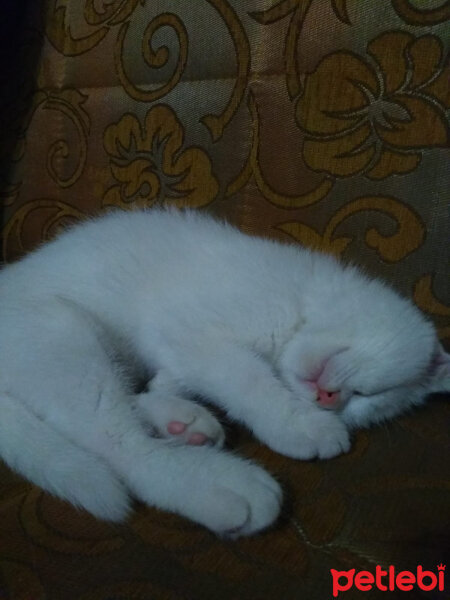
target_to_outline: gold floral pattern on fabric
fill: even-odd
[[[297,117],[299,125],[307,134],[303,149],[305,161],[310,168],[338,177],[346,177],[361,173],[373,179],[382,179],[394,174],[409,173],[418,167],[424,148],[445,147],[449,144],[449,122],[444,110],[450,106],[449,62],[443,63],[443,45],[438,37],[427,35],[417,38],[407,32],[385,32],[367,44],[367,59],[346,51],[338,51],[323,58],[314,72],[306,77],[304,92],[297,104]]]
[[[15,212],[13,216],[5,225],[3,229],[3,251],[6,261],[10,251],[20,255],[30,248],[37,245],[44,240],[48,240],[52,237],[65,225],[76,221],[86,216],[83,212],[72,206],[53,199],[41,198],[28,202]],[[36,223],[39,223],[38,233],[36,229]]]
[[[20,192],[20,183],[8,183],[0,192],[0,203],[5,207],[13,205],[19,196]]]
[[[436,2],[431,2],[429,0],[413,3],[409,0],[392,0],[392,5],[399,16],[407,23],[411,25],[433,25],[444,22],[450,19],[450,3],[446,0],[441,0],[440,5],[436,6]]]
[[[333,187],[333,181],[329,178],[325,177],[314,189],[305,193],[296,195],[288,195],[280,193],[268,184],[262,171],[259,158],[260,146],[260,118],[258,111],[257,104],[253,94],[249,93],[248,105],[252,119],[253,129],[252,143],[247,161],[237,178],[230,183],[226,191],[227,196],[231,196],[243,188],[250,180],[254,180],[258,189],[264,198],[273,204],[280,207],[287,208],[296,208],[305,207],[316,203],[325,198],[327,194]]]
[[[414,293],[413,297],[415,302],[423,311],[436,318],[439,318],[438,331],[440,339],[446,339],[450,338],[450,305],[445,304],[436,297],[433,291],[433,277],[430,273],[421,277],[416,283],[414,287]]]
[[[390,262],[398,262],[417,249],[424,242],[425,232],[422,222],[408,206],[394,198],[382,197],[367,197],[357,199],[348,203],[334,215],[327,225],[322,235],[313,229],[300,222],[288,222],[276,226],[307,247],[337,255],[341,255],[353,239],[348,237],[335,237],[336,231],[340,224],[348,218],[360,212],[370,212],[381,213],[392,218],[396,223],[397,227],[394,235],[382,235],[375,227],[370,227],[365,234],[365,240],[368,246],[376,250],[383,260]]]
[[[46,156],[45,167],[47,173],[60,188],[70,188],[80,177],[86,164],[90,123],[90,118],[83,105],[88,97],[78,90],[71,88],[60,90],[44,90],[40,89],[33,93],[30,103],[30,107],[18,133],[18,138],[11,157],[12,163],[17,165],[15,180],[10,181],[0,192],[0,200],[6,206],[14,204],[21,192],[22,181],[25,175],[21,166],[27,151],[27,132],[39,112],[47,115],[51,112],[58,124],[47,136],[46,141],[48,146],[44,151]]]
[[[90,119],[83,106],[86,100],[87,96],[74,89],[66,89],[57,94],[52,94],[42,97],[36,103],[45,110],[53,110],[58,111],[60,115],[69,119],[76,132],[78,144],[74,144],[72,139],[70,146],[67,139],[61,137],[50,146],[47,157],[47,169],[49,174],[60,187],[65,188],[74,184],[80,176],[86,164],[88,140],[90,125]],[[78,155],[73,172],[66,175],[63,171],[65,161],[78,145]]]
[[[84,15],[87,23],[94,26],[102,25],[105,23],[112,25],[123,22],[126,19],[131,16],[136,7],[139,4],[143,6],[145,4],[145,0],[112,0],[99,2],[96,0],[85,0],[84,11]],[[60,2],[58,6],[62,6]]]
[[[347,8],[347,0],[331,0],[333,10],[338,18],[343,22],[350,25],[350,21]]]
[[[111,26],[121,23],[129,18],[138,4],[144,5],[145,0],[115,0],[100,3],[103,9],[99,10],[100,2],[93,0],[85,0],[83,14],[86,24],[97,28],[86,35],[74,34],[71,24],[74,6],[71,0],[46,0],[45,4],[46,8],[46,34],[49,40],[58,51],[67,56],[75,56],[83,54],[95,48],[107,35]],[[82,7],[80,2],[78,8]]]
[[[167,64],[169,57],[169,52],[166,46],[159,47],[156,51],[152,46],[152,40],[156,32],[163,27],[169,27],[175,32],[179,47],[179,52],[175,68],[169,80],[161,86],[155,89],[144,89],[139,87],[128,77],[124,63],[125,52],[124,47],[125,40],[130,23],[124,23],[119,31],[115,47],[115,55],[116,69],[123,87],[131,98],[144,102],[152,102],[160,99],[172,90],[180,80],[186,64],[188,48],[188,35],[184,25],[177,15],[170,13],[164,13],[157,16],[147,25],[142,42],[142,56],[148,67],[160,69]]]
[[[225,107],[220,114],[209,114],[202,117],[201,121],[209,130],[213,141],[216,142],[222,135],[226,126],[231,120],[244,97],[250,73],[251,53],[249,42],[244,28],[235,11],[227,0],[207,0],[215,9],[225,23],[233,41],[234,50],[236,54],[235,59],[237,63],[237,72],[235,77],[235,81],[231,95],[227,102]]]
[[[111,171],[118,183],[107,190],[103,200],[104,206],[118,206],[122,208],[132,206],[148,206],[161,200],[179,207],[187,206],[194,207],[206,206],[215,198],[218,190],[218,183],[212,172],[209,156],[201,148],[191,147],[183,150],[184,140],[184,128],[173,111],[167,105],[157,105],[148,111],[142,125],[135,116],[128,114],[122,117],[118,123],[110,125],[105,132],[104,137],[105,148],[111,158]]]
[[[92,556],[114,552],[124,544],[124,539],[119,535],[113,533],[108,525],[99,521],[90,515],[78,513],[70,507],[73,512],[72,518],[68,523],[64,517],[64,511],[55,510],[55,503],[59,505],[59,501],[33,487],[26,496],[21,506],[20,517],[25,532],[30,539],[49,549],[66,554],[76,554],[80,552],[85,552],[88,546],[88,554]]]
[[[286,84],[289,95],[291,99],[299,95],[301,88],[300,77],[298,63],[297,50],[303,22],[313,1],[313,0],[282,0],[266,10],[250,13],[253,18],[260,23],[266,25],[275,23],[289,15],[291,15],[285,40],[284,49],[284,56],[286,68]]]

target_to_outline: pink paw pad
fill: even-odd
[[[182,434],[186,430],[187,426],[185,423],[177,421],[170,421],[167,426],[167,430],[170,434],[174,435],[178,435]]]
[[[197,446],[205,445],[209,440],[208,436],[203,433],[199,432],[193,432],[187,439],[187,444]],[[177,421],[170,421],[167,426],[167,431],[172,435],[180,435],[185,433],[188,425],[185,423]]]
[[[188,440],[188,444],[193,445],[202,445],[206,444],[209,438],[204,434],[199,432],[197,432],[189,436]]]

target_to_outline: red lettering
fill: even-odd
[[[433,572],[429,571],[424,571],[420,564],[417,569],[417,583],[420,588],[425,591],[431,591],[436,587],[437,583],[437,577]],[[427,584],[423,582],[423,578],[430,578],[432,583]]]
[[[376,568],[376,585],[379,590],[383,591],[387,591],[387,586],[381,583],[381,578],[385,576],[387,576],[388,572],[383,570],[381,566],[377,565]]]
[[[420,564],[417,568],[417,574],[407,570],[401,571],[396,574],[395,567],[391,564],[386,571],[378,564],[373,575],[370,571],[361,571],[357,573],[355,569],[344,571],[339,571],[335,569],[330,569],[332,577],[332,591],[334,599],[338,596],[339,592],[348,591],[353,585],[361,591],[371,591],[374,585],[381,591],[394,591],[397,589],[401,591],[411,591],[415,583],[422,591],[430,591],[438,587],[439,591],[444,591],[445,583],[445,565],[438,565],[438,570],[436,575],[433,571],[424,570]]]
[[[389,589],[390,591],[394,591],[395,589],[395,569],[393,565],[389,566]]]
[[[348,591],[352,587],[353,583],[353,579],[355,572],[355,568],[348,571],[339,571],[334,569],[330,569],[333,581],[333,596],[337,598],[339,591]],[[345,577],[347,581],[345,584],[341,584],[338,579]]]
[[[413,589],[413,586],[416,582],[416,578],[412,572],[408,571],[402,571],[397,574],[396,579],[396,584],[398,589],[402,591],[409,591]]]
[[[359,590],[363,591],[367,591],[371,590],[374,582],[374,576],[368,571],[361,571],[356,575],[355,580],[355,585]]]
[[[438,575],[439,585],[439,591],[443,591],[444,589],[444,569],[439,569]]]

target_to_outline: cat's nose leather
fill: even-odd
[[[318,388],[318,402],[320,406],[327,407],[333,407],[339,400],[339,392],[331,392]]]

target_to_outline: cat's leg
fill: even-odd
[[[178,387],[164,371],[159,371],[149,384],[149,390],[136,396],[134,400],[134,404],[138,415],[157,436],[168,438],[178,442],[193,445],[214,445],[222,448],[225,439],[225,435],[222,427],[218,421],[207,409],[195,402],[182,396]]]
[[[250,462],[214,448],[205,447],[172,445],[165,440],[149,437],[141,426],[126,396],[115,396],[109,388],[102,398],[100,405],[89,412],[73,412],[69,415],[62,410],[59,415],[56,403],[52,410],[55,424],[64,436],[73,437],[79,445],[108,463],[117,476],[128,488],[135,497],[151,506],[177,513],[205,526],[220,535],[235,537],[253,534],[271,525],[276,519],[280,511],[282,495],[279,485],[265,470]],[[85,419],[83,430],[73,431],[73,420]]]
[[[116,521],[124,519],[129,510],[129,498],[126,488],[108,465],[96,456],[75,445],[31,412],[18,400],[0,391],[0,455],[11,468],[20,473],[35,484],[54,495],[78,507],[83,508],[101,519]]]
[[[323,410],[307,399],[298,398],[279,380],[269,364],[250,350],[236,344],[219,339],[189,335],[183,340],[179,334],[175,342],[162,345],[159,339],[158,360],[167,370],[178,384],[192,390],[216,403],[228,413],[230,417],[244,423],[264,442],[276,451],[298,459],[329,458],[350,450],[349,430],[334,412]],[[149,348],[149,352],[156,350]]]
[[[100,431],[109,431],[109,436],[97,435],[94,446],[91,439],[85,441],[95,451],[106,457],[112,466],[121,476],[135,497],[148,504],[177,513],[205,526],[218,534],[233,537],[253,534],[271,525],[277,518],[280,510],[282,495],[279,485],[268,473],[255,464],[214,448],[188,445],[184,446],[173,445],[164,440],[148,437],[122,413],[119,429],[117,421],[113,426],[105,425],[111,415],[106,415],[106,420]],[[118,433],[119,445],[111,435],[113,428]],[[122,432],[122,427],[128,428],[125,436]]]
[[[131,404],[129,393],[107,352],[107,338],[102,338],[101,329],[68,306],[57,304],[47,311],[36,311],[26,324],[26,317],[22,315],[22,327],[17,329],[15,353],[9,360],[6,353],[3,373],[15,388],[15,393],[38,418],[99,461],[105,461],[123,484],[139,499],[151,505],[183,515],[221,534],[248,535],[268,526],[278,517],[282,491],[272,477],[257,465],[214,448],[172,445],[165,440],[148,437]],[[44,468],[45,455],[41,460],[36,454],[37,468]],[[27,334],[33,328],[34,335]]]

